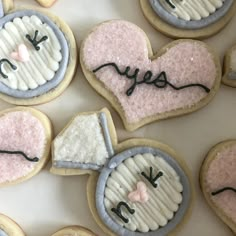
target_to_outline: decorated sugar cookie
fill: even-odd
[[[10,103],[22,105],[30,105],[44,103],[49,101],[55,98],[61,94],[69,84],[74,74],[76,67],[76,43],[73,35],[69,27],[61,20],[57,17],[52,15],[51,13],[43,12],[33,9],[28,9],[20,10],[14,9],[9,12],[10,4],[11,1],[2,1],[0,12],[1,17],[0,22],[1,27],[0,34],[0,98]]]
[[[176,38],[205,38],[215,34],[221,30],[231,19],[235,13],[236,9],[236,2],[233,0],[166,0],[140,0],[141,7],[145,16],[150,23],[158,30],[163,33],[171,37]]]
[[[236,87],[236,45],[234,46],[228,50],[225,56],[224,61],[224,71],[223,82],[224,84],[232,87]]]
[[[134,130],[146,124],[154,121],[182,115],[192,112],[208,104],[217,91],[220,84],[221,76],[221,68],[218,56],[203,42],[191,40],[181,40],[175,41],[167,45],[163,48],[154,56],[151,49],[150,44],[144,32],[134,24],[125,21],[117,20],[103,23],[95,28],[84,41],[80,51],[81,65],[86,78],[94,89],[111,103],[121,116],[127,130]]]
[[[55,0],[37,0],[38,3],[44,7],[50,7],[57,1]]]
[[[51,236],[97,236],[94,233],[87,229],[79,226],[70,226],[72,227],[67,227],[60,230]]]
[[[25,236],[25,234],[21,228],[12,220],[6,216],[1,214],[0,215],[0,236]]]
[[[28,179],[34,176],[45,166],[48,160],[52,136],[52,128],[49,119],[42,113],[32,108],[20,107],[16,107],[16,108],[5,110],[0,113],[0,186],[5,186],[19,183]]]
[[[93,216],[102,229],[109,235],[152,236],[163,236],[175,231],[184,224],[188,217],[191,209],[193,195],[191,183],[187,168],[182,160],[180,160],[173,150],[166,145],[151,140],[139,139],[132,139],[118,144],[116,134],[110,113],[106,108],[98,112],[82,113],[76,116],[68,125],[54,140],[52,146],[52,164],[51,173],[62,175],[75,175],[90,174],[88,185],[87,197]]]
[[[226,224],[236,233],[236,140],[229,140],[221,143],[215,146],[208,154],[203,164],[200,174],[200,180],[202,190],[205,197],[209,205],[220,218]]]

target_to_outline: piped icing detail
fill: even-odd
[[[206,174],[206,179],[207,187],[206,191],[209,192],[210,197],[214,204],[223,211],[225,215],[226,215],[230,218],[236,223],[236,196],[235,192],[236,186],[236,144],[225,147],[223,150],[218,151],[216,157],[210,162],[209,167]]]
[[[136,202],[145,203],[149,200],[149,196],[147,192],[147,185],[143,182],[141,181],[137,183],[137,189],[129,193],[128,198],[131,202]]]
[[[200,20],[207,17],[217,11],[217,9],[221,8],[226,0],[160,0],[160,2],[165,9],[170,13],[178,18],[188,21],[193,20]]]
[[[6,150],[11,151],[11,156],[7,153],[0,153],[0,183],[11,182],[16,180],[27,175],[34,170],[35,165],[37,165],[37,162],[27,160],[26,158],[22,156],[23,152],[27,157],[37,157],[37,161],[41,159],[43,155],[45,144],[46,146],[46,139],[44,127],[40,121],[30,113],[25,111],[16,111],[14,112],[10,112],[0,117],[0,150]],[[20,156],[18,150],[21,150],[21,155]]]
[[[115,63],[121,72],[126,71],[128,65],[133,74],[138,67],[140,77],[136,80],[141,82],[146,72],[157,76],[164,70],[169,83],[177,87],[181,87],[187,84],[201,84],[208,88],[207,91],[211,90],[214,85],[217,74],[217,70],[213,55],[208,50],[205,46],[197,41],[177,41],[176,44],[167,49],[158,57],[152,60],[149,59],[149,54],[146,35],[136,26],[128,22],[122,21],[110,21],[102,24],[95,29],[88,37],[85,41],[82,49],[83,62],[87,70],[91,73],[102,65],[109,63]],[[140,121],[145,118],[186,108],[186,109],[195,105],[205,98],[208,94],[205,89],[198,87],[193,87],[181,90],[176,90],[169,86],[162,88],[158,88],[144,83],[140,86],[136,86],[135,90],[131,90],[133,96],[127,96],[126,92],[133,86],[133,81],[119,74],[113,66],[108,66],[98,71],[94,75],[94,80],[99,80],[104,91],[104,86],[114,97],[121,109],[124,113],[127,123],[132,124]],[[94,82],[89,78],[90,84]]]
[[[17,49],[17,50],[11,53],[11,58],[18,61],[23,62],[27,62],[31,59],[30,58],[29,52],[26,46],[24,45],[26,44],[20,44]]]
[[[35,89],[45,84],[54,78],[55,74],[58,70],[62,59],[61,46],[52,28],[45,23],[43,23],[39,17],[35,15],[29,16],[25,16],[21,18],[16,18],[12,21],[5,24],[3,29],[1,29],[0,34],[0,58],[9,58],[12,52],[16,51],[19,44],[25,44],[28,49],[30,60],[28,63],[21,63],[18,59],[14,63],[18,69],[17,72],[14,72],[8,68],[5,68],[5,72],[7,76],[5,79],[0,77],[0,81],[9,87],[9,88],[24,91]],[[42,34],[41,40],[37,40],[37,36],[36,32]],[[48,38],[48,42],[46,41],[42,44],[40,41],[46,37]],[[35,39],[33,38],[31,43],[29,40],[30,36],[28,35],[34,35]],[[41,50],[37,51],[35,49],[40,47]]]
[[[168,221],[174,217],[174,213],[179,210],[179,205],[182,201],[182,195],[183,187],[175,170],[164,160],[157,156],[153,156],[150,152],[142,155],[140,154],[129,158],[119,165],[117,167],[111,174],[106,183],[104,203],[107,211],[112,218],[120,225],[132,231],[146,232],[153,231],[168,224]],[[147,191],[149,196],[149,201],[143,204],[131,202],[127,197],[130,192],[134,189],[139,181],[144,181],[148,187]],[[154,188],[141,174],[142,171],[148,172],[151,165],[154,167],[156,171],[163,171],[165,174],[160,179],[158,188]],[[128,222],[120,221],[121,220],[115,216],[111,210],[113,206],[117,206],[120,202],[126,202],[131,208],[135,209],[135,213],[131,215],[127,214],[126,211],[122,211],[123,216],[129,220]]]

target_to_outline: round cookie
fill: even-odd
[[[147,19],[156,29],[170,37],[177,38],[205,38],[215,34],[221,30],[231,19],[235,13],[236,7],[236,2],[233,0],[201,0],[197,1],[187,0],[183,1],[171,0],[140,0],[141,7],[144,15]]]
[[[97,92],[108,100],[120,115],[127,130],[131,131],[152,122],[182,115],[190,113],[199,109],[208,104],[217,92],[221,81],[221,65],[218,57],[209,46],[202,42],[188,39],[174,41],[163,48],[154,56],[149,41],[144,32],[138,27],[132,23],[120,20],[113,20],[98,25],[87,37],[82,44],[80,52],[80,60],[83,72],[86,78],[91,85]]]
[[[0,187],[20,183],[32,177],[41,171],[42,168],[47,164],[49,157],[52,134],[52,128],[51,123],[47,116],[35,109],[24,107],[17,107],[12,109],[8,109],[0,112]]]
[[[75,175],[90,174],[87,190],[87,196],[90,208],[94,218],[107,235],[117,235],[144,236],[168,235],[177,231],[185,224],[190,214],[193,201],[193,191],[190,174],[185,164],[172,149],[165,145],[152,140],[138,139],[131,139],[122,143],[118,144],[116,134],[110,113],[107,109],[103,109],[98,112],[81,113],[77,115],[54,140],[52,146],[52,164],[51,172],[55,174],[64,175]]]
[[[50,7],[57,1],[55,0],[37,0],[37,1],[41,6],[46,7]]]
[[[221,143],[212,148],[207,155],[207,156],[203,163],[200,174],[200,182],[203,193],[206,200],[209,205],[223,222],[227,225],[236,233],[236,140],[230,140]]]
[[[47,102],[57,97],[66,89],[73,77],[77,66],[77,56],[76,43],[73,34],[68,25],[57,17],[47,12],[35,9],[15,9],[9,12],[10,5],[4,1],[1,6],[4,14],[0,20],[1,29],[0,34],[0,98],[10,103],[21,105],[33,105]]]
[[[87,229],[80,226],[69,226],[71,227],[67,227],[60,230],[52,235],[53,236],[96,236],[93,232]]]
[[[0,236],[25,236],[25,234],[21,228],[12,220],[6,216],[2,214],[0,214]]]

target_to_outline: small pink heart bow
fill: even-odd
[[[27,48],[24,44],[20,44],[18,47],[18,51],[14,52],[11,53],[11,57],[15,60],[22,62],[26,62],[29,61],[30,58],[29,53]]]
[[[147,192],[147,187],[145,183],[140,181],[140,182],[137,183],[137,190],[133,191],[134,192],[129,193],[128,197],[131,202],[136,202],[145,203],[149,200],[149,196]]]

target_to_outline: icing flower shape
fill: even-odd
[[[82,69],[88,81],[95,90],[109,101],[117,111],[123,120],[126,129],[131,131],[151,122],[172,117],[183,115],[197,110],[208,104],[218,90],[221,80],[221,67],[218,56],[203,42],[192,40],[177,40],[167,45],[154,56],[146,35],[141,29],[132,23],[120,20],[114,20],[100,24],[94,29],[83,42],[80,52]]]
[[[67,87],[71,81],[77,66],[76,43],[72,32],[65,22],[50,13],[27,9],[21,10],[12,10],[11,1],[2,1],[0,12],[1,23],[0,38],[0,62],[2,62],[0,68],[0,98],[10,103],[20,105],[34,105],[47,102],[59,96]]]
[[[217,145],[211,149],[203,163],[200,174],[200,178],[201,188],[206,199],[208,204],[226,225],[227,225],[236,233],[236,140],[230,140],[221,143]]]
[[[137,190],[133,191],[134,192],[129,193],[128,197],[131,202],[137,202],[144,203],[148,201],[149,200],[149,196],[147,192],[147,187],[145,183],[143,182],[138,182],[137,185]]]
[[[77,115],[55,139],[52,144],[52,164],[51,172],[55,174],[66,175],[78,175],[90,173],[90,177],[88,183],[88,200],[93,216],[102,229],[109,235],[130,235],[135,236],[148,235],[152,236],[165,235],[172,233],[180,227],[187,218],[191,208],[193,193],[189,178],[188,170],[183,162],[179,160],[175,152],[165,145],[151,140],[132,139],[122,143],[118,144],[113,122],[109,112],[106,108],[98,112],[81,113]]]
[[[182,1],[170,0],[140,0],[141,7],[144,14],[147,19],[156,29],[165,34],[174,38],[205,38],[215,34],[221,30],[231,19],[235,13],[236,5],[235,1],[231,0],[201,0],[197,1],[187,0]]]

